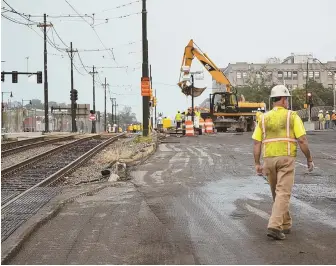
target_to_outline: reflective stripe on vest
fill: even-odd
[[[291,152],[290,142],[296,143],[297,141],[296,139],[290,138],[290,122],[291,112],[289,109],[287,113],[286,126],[286,138],[280,137],[282,138],[275,138],[265,139],[266,137],[265,121],[265,117],[266,116],[262,115],[262,126],[263,136],[264,140],[262,142],[264,145],[264,154],[266,149],[265,145],[266,143],[277,142],[282,141],[287,142],[287,146],[288,156],[290,156]]]

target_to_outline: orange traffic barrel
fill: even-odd
[[[213,122],[211,118],[207,118],[206,120],[205,118],[205,132],[211,134],[215,133],[214,132],[213,127]]]
[[[186,132],[185,135],[188,136],[194,136],[194,131],[193,122],[189,120],[185,121],[185,128]]]

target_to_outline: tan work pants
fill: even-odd
[[[272,228],[282,230],[291,228],[292,224],[292,219],[289,212],[289,206],[292,189],[294,183],[295,165],[295,157],[285,156],[279,157],[272,157],[264,158],[264,170],[267,177],[270,185],[274,203],[273,201],[272,213],[268,224],[268,228]]]

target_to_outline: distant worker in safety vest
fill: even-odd
[[[133,126],[133,133],[136,133],[137,131],[137,125],[135,123]]]
[[[181,115],[180,111],[178,111],[175,117],[176,125],[176,129],[181,128],[182,119],[182,115]]]
[[[290,94],[287,88],[283,85],[278,85],[272,88],[270,97],[274,108],[270,111],[262,115],[252,137],[254,140],[254,150],[255,168],[258,175],[262,176],[263,174],[267,175],[274,201],[271,215],[268,225],[267,236],[279,240],[285,239],[285,234],[289,234],[292,226],[292,220],[289,211],[289,205],[292,188],[294,181],[295,159],[297,155],[297,145],[298,143],[307,160],[308,171],[312,171],[314,166],[308,145],[305,128],[301,119],[295,112],[288,110],[288,102]],[[264,165],[261,167],[260,157],[263,146]]]
[[[329,129],[330,127],[330,122],[331,118],[329,113],[330,112],[326,111],[325,120],[325,129]]]
[[[319,123],[319,129],[322,130],[324,129],[324,117],[323,112],[324,111],[320,110],[318,115]]]
[[[336,110],[334,110],[333,109],[331,118],[333,125],[332,126],[334,130],[336,127]]]
[[[260,120],[262,114],[261,109],[262,108],[258,108],[258,109],[256,113],[256,122],[258,123]]]

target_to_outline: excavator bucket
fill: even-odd
[[[204,91],[206,88],[207,87],[201,88],[199,88],[193,87],[193,90],[191,85],[188,86],[185,81],[181,81],[183,82],[179,82],[178,84],[182,91],[182,93],[186,95],[186,96],[190,96],[193,95],[193,97],[197,97],[201,95]]]

